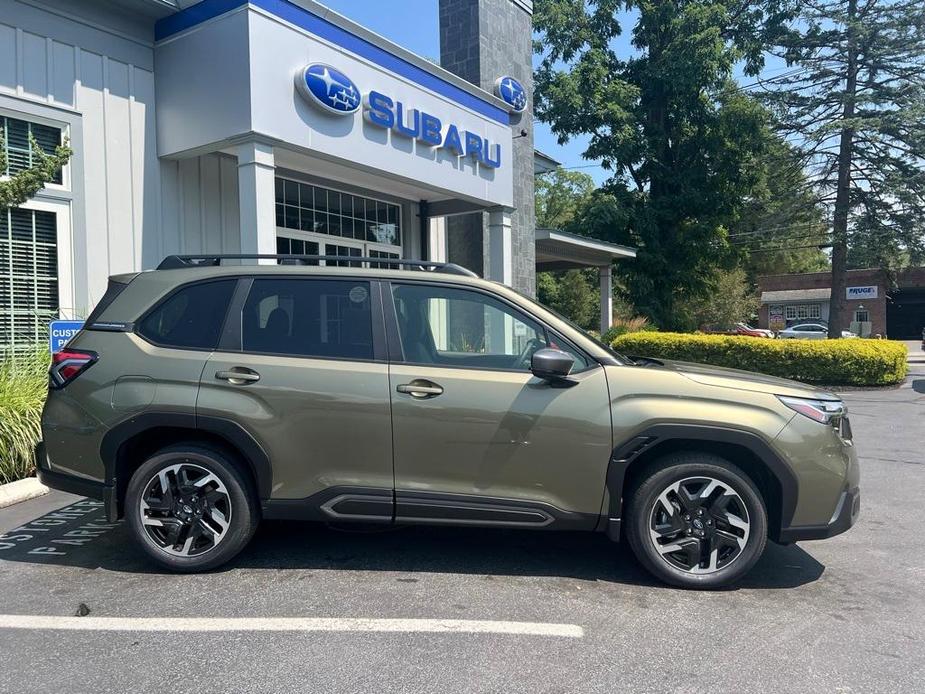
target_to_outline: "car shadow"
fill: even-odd
[[[639,565],[625,543],[613,544],[603,534],[521,530],[441,527],[328,526],[317,523],[286,521],[265,521],[251,542],[239,556],[216,571],[225,572],[248,569],[364,571],[558,577],[618,584],[663,587]],[[101,505],[86,500],[44,515],[0,537],[0,559],[39,565],[48,564],[139,574],[167,574],[144,556],[134,543],[124,523],[106,524]],[[760,561],[735,588],[762,589],[788,589],[811,583],[820,577],[825,567],[797,545],[781,546],[769,543]],[[85,512],[75,515],[75,507]]]

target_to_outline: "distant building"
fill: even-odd
[[[852,329],[865,336],[879,334],[895,339],[919,339],[925,326],[925,266],[900,271],[894,283],[882,269],[864,269],[848,271],[846,294],[848,305],[848,321],[839,329]],[[829,272],[774,275],[757,278],[761,303],[759,322],[761,327],[777,329],[799,323],[816,321],[828,323],[830,315],[831,277]]]

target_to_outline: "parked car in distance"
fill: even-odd
[[[828,328],[825,324],[817,323],[804,323],[791,326],[779,332],[778,337],[784,339],[828,339]],[[841,333],[841,338],[855,338],[859,336],[855,333],[844,329]]]
[[[735,324],[734,332],[737,334],[757,337],[772,338],[774,337],[774,332],[770,330],[752,327],[743,322]]]
[[[228,562],[249,543],[261,518],[391,525],[424,524],[602,532],[615,541],[627,541],[640,562],[660,580],[683,587],[716,588],[740,579],[758,560],[768,539],[781,543],[830,537],[849,529],[860,512],[859,467],[845,406],[838,396],[809,385],[733,369],[620,355],[534,301],[499,283],[485,281],[457,265],[395,259],[292,255],[258,257],[281,264],[240,265],[246,256],[168,257],[157,270],[110,277],[108,289],[80,332],[53,356],[36,462],[39,477],[47,486],[103,500],[108,519],[125,518],[129,533],[147,557],[175,572],[207,571]]]

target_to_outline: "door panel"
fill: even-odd
[[[391,343],[398,351],[390,368],[397,519],[421,519],[477,522],[546,525],[544,515],[586,514],[588,524],[598,519],[612,445],[608,391],[603,369],[578,353],[569,387],[552,386],[529,372],[530,357],[537,349],[552,345],[568,348],[538,322],[489,292],[411,282],[391,284],[388,295],[394,298],[394,313],[387,312]]]
[[[197,407],[197,414],[229,417],[252,433],[267,453],[273,469],[272,499],[302,499],[334,486],[392,488],[391,436],[388,391],[388,369],[387,364],[246,354],[214,353],[204,369]],[[259,374],[259,381],[239,384],[215,378],[216,373],[242,367]]]
[[[393,483],[388,367],[385,361],[380,315],[371,308],[380,306],[378,288],[367,281],[324,277],[275,276],[253,279],[245,300],[243,293],[233,309],[224,333],[237,341],[212,354],[203,372],[197,406],[197,414],[230,417],[251,433],[265,449],[273,470],[271,499],[302,499],[313,496],[319,504],[330,502],[330,488],[349,487],[354,493],[375,489],[391,498]]]
[[[567,512],[597,515],[601,509],[607,466],[612,449],[609,404],[604,370],[598,366],[573,376],[577,384],[567,388],[554,388],[527,373],[430,367],[394,364],[390,373],[392,403],[396,493],[399,499],[398,517],[402,517],[401,491],[425,491],[440,495],[460,494],[545,503]],[[430,381],[443,389],[441,394],[426,398],[397,392],[397,386],[419,379]]]

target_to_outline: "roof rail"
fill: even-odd
[[[221,254],[219,255],[169,255],[158,265],[157,270],[164,270],[197,267],[209,267],[220,266],[224,260],[277,260],[284,264],[296,264],[301,265],[316,264],[320,261],[329,261],[376,264],[376,266],[405,266],[420,270],[464,276],[479,277],[472,271],[457,264],[418,260],[330,255],[268,254]]]

